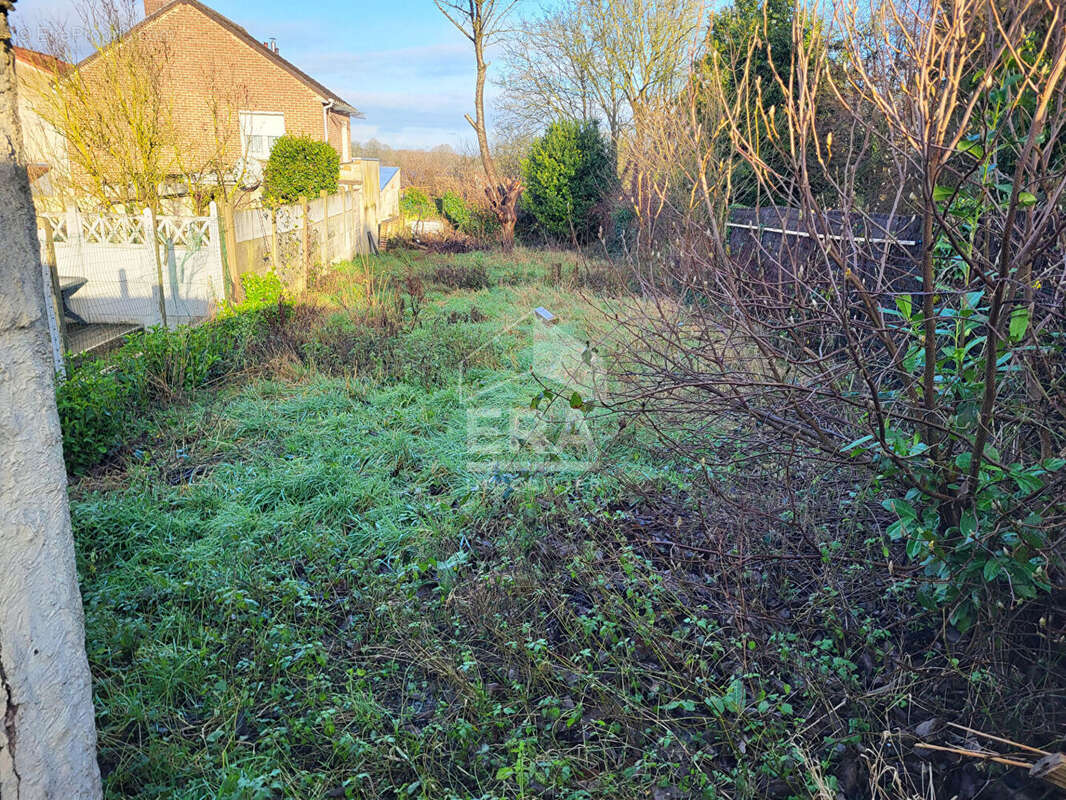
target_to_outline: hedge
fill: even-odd
[[[273,146],[263,175],[264,195],[268,202],[279,203],[290,203],[296,201],[301,195],[310,198],[318,196],[323,189],[330,195],[337,191],[339,176],[339,154],[328,143],[314,140],[309,137],[283,136]]]

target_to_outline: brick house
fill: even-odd
[[[44,119],[35,107],[36,100],[48,87],[55,75],[65,72],[71,66],[52,56],[23,47],[13,46],[18,100],[18,112],[22,129],[25,159],[28,173],[35,196],[52,193],[50,170],[66,161],[64,138]]]
[[[188,139],[187,155],[192,164],[212,150],[211,157],[219,160],[219,150],[227,163],[257,166],[266,160],[275,140],[285,134],[304,136],[329,143],[338,153],[342,164],[350,161],[351,118],[363,117],[355,107],[281,56],[276,44],[259,41],[242,27],[197,0],[144,0],[145,18],[129,30],[118,45],[135,37],[160,48],[161,78],[170,106],[169,112]],[[90,80],[102,57],[98,51],[76,66]],[[220,104],[226,104],[225,123],[230,132],[223,141],[218,134]]]

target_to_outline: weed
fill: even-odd
[[[477,290],[486,288],[492,284],[483,264],[475,263],[468,266],[441,265],[433,273],[432,278],[435,283],[451,289],[458,289]]]

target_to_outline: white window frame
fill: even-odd
[[[239,110],[238,114],[241,139],[241,150],[243,158],[265,161],[269,158],[270,151],[277,139],[285,134],[284,112]]]

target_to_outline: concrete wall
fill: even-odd
[[[400,216],[399,204],[401,175],[398,170],[381,190],[381,194],[379,202],[380,206],[379,213],[383,222]]]
[[[73,296],[69,304],[71,310],[91,323],[135,323],[148,327],[160,323],[158,270],[152,242],[150,216],[90,215],[70,210],[61,215],[43,215],[38,218],[39,225],[52,224],[58,273],[62,277],[83,277],[88,281]],[[157,219],[157,238],[164,279],[165,308],[169,326],[195,322],[209,316],[224,297],[224,281],[218,218],[214,215],[205,217],[180,217],[162,216]]]
[[[85,652],[85,631],[70,522],[60,426],[56,408],[53,370],[43,309],[45,298],[34,228],[34,214],[24,162],[16,102],[15,79],[7,15],[10,3],[0,6],[0,274],[4,275],[0,291],[0,561],[3,565],[0,595],[0,796],[6,800],[45,798],[95,800],[101,796],[89,668]]]
[[[273,269],[287,286],[299,286],[304,277],[303,245],[304,219],[300,204],[282,205],[274,210],[256,208],[238,211],[234,215],[234,227],[237,251],[237,273],[252,272],[262,274]],[[353,258],[370,250],[367,234],[371,233],[377,243],[377,191],[368,203],[363,180],[358,183],[343,181],[335,194],[309,200],[307,218],[309,245],[309,266],[322,266]],[[277,257],[274,256],[274,235],[277,239]]]

